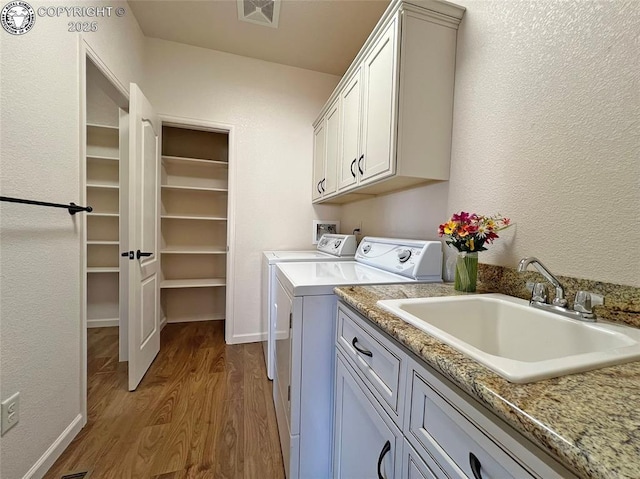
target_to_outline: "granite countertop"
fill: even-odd
[[[640,478],[640,361],[528,384],[511,383],[435,338],[423,332],[376,306],[377,300],[457,295],[452,284],[413,284],[408,285],[360,286],[335,288],[335,292],[343,300],[477,400],[580,477],[609,479],[614,478]]]

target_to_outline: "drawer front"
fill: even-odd
[[[475,477],[503,479],[510,478],[520,479],[533,477],[514,458],[485,435],[433,389],[427,383],[415,370],[411,372],[411,391],[408,439],[418,452],[432,455],[449,477],[470,478]]]
[[[403,362],[401,354],[396,354],[374,337],[376,333],[368,331],[360,324],[362,320],[357,320],[353,318],[351,313],[339,306],[338,315],[337,343],[351,364],[358,371],[379,400],[394,419],[397,423],[402,402],[400,398],[401,388],[401,373]]]

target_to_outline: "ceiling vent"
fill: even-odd
[[[278,23],[281,0],[237,0],[238,8],[238,20],[275,28],[278,28]]]

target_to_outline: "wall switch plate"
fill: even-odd
[[[19,422],[19,392],[16,392],[15,394],[1,403],[1,430],[0,435],[4,435],[5,433]]]

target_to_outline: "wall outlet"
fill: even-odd
[[[1,403],[1,430],[0,435],[4,435],[5,433],[19,422],[19,392],[16,392],[15,394]]]

